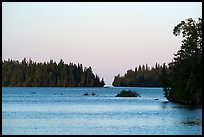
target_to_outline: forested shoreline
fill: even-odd
[[[102,87],[105,85],[104,80],[99,78],[99,76],[93,74],[92,68],[90,67],[86,68],[83,68],[82,64],[78,64],[78,65],[72,63],[66,64],[64,62],[61,58],[60,62],[58,64],[52,60],[49,61],[51,62],[37,63],[35,62],[30,59],[27,61],[25,57],[21,62],[12,60],[10,59],[2,61],[2,86],[6,86],[33,87]]]
[[[155,68],[148,69],[150,68],[146,65],[148,64],[144,65],[135,68],[135,70],[128,70],[124,76],[120,76],[120,74],[116,75],[112,84],[113,86],[148,87],[163,87],[164,91],[164,95],[169,101],[176,102],[184,104],[193,105],[202,105],[202,17],[200,17],[197,22],[190,18],[183,21],[176,26],[175,26],[172,33],[176,36],[182,35],[183,41],[182,39],[182,44],[179,51],[175,55],[174,53],[174,58],[172,62],[171,62],[166,65],[165,63],[161,66],[156,63]]]
[[[156,63],[155,66],[150,68],[147,64],[142,66],[140,65],[133,70],[132,69],[128,70],[124,76],[120,76],[120,74],[114,77],[114,80],[112,84],[114,86],[134,87],[162,87],[160,80],[160,76],[162,68],[162,66],[161,65]]]
[[[175,54],[174,59],[173,61],[168,64],[169,68],[163,67],[161,78],[162,85],[164,89],[165,96],[168,100],[185,104],[194,105],[202,105],[202,17],[197,19],[199,21],[195,21],[191,18],[184,20],[186,21],[181,21],[178,25],[174,27],[173,34],[176,36],[182,35],[183,41],[182,39],[182,44],[180,50]]]
[[[182,44],[180,50],[175,54],[172,62],[168,63],[168,65],[163,64],[162,66],[158,64],[151,68],[146,64],[135,68],[135,70],[128,70],[124,76],[116,75],[112,84],[113,86],[134,87],[163,87],[165,96],[168,100],[181,103],[188,104],[196,104],[202,105],[202,16],[197,22],[190,18],[183,21],[174,27],[173,34],[176,36],[182,35]],[[2,61],[2,86],[15,86],[38,87],[103,87],[105,84],[104,80],[99,78],[97,75],[94,75],[91,67],[83,68],[82,64],[77,65],[72,63],[67,64],[66,65],[62,59],[58,64],[52,60],[50,62],[38,63],[34,62],[30,59],[27,61],[25,57],[21,62],[17,61],[10,60],[6,61]]]

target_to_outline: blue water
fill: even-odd
[[[83,135],[112,135],[110,134],[119,135],[125,134],[148,135],[163,135],[167,134],[174,135],[202,135],[202,108],[198,107],[196,108],[171,102],[165,103],[167,101],[164,97],[162,88],[146,88],[130,87],[96,88],[52,88],[18,87],[2,87],[2,135],[17,134],[37,135],[42,134],[55,134],[62,135],[66,134]],[[139,93],[141,97],[115,97],[115,95],[124,89],[127,90],[133,90]],[[83,96],[85,92],[91,93],[89,96]],[[92,91],[97,94],[94,96],[91,95]]]

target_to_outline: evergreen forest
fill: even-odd
[[[162,71],[162,66],[156,63],[155,66],[150,68],[147,64],[142,66],[140,65],[133,70],[132,69],[128,70],[126,74],[123,75],[125,76],[120,76],[120,74],[114,77],[114,80],[112,84],[114,86],[134,87],[161,87],[160,79],[161,69]]]
[[[197,19],[199,21],[195,21],[191,18],[184,20],[186,21],[181,21],[178,25],[173,28],[173,34],[176,36],[182,35],[182,44],[179,51],[175,55],[174,53],[174,58],[172,62],[171,62],[166,65],[165,63],[161,66],[157,64],[151,70],[147,65],[143,65],[135,68],[135,70],[128,70],[124,76],[120,76],[120,74],[116,75],[112,84],[114,86],[119,86],[142,87],[163,87],[164,91],[164,95],[168,100],[184,104],[195,105],[202,105],[202,17]]]
[[[184,20],[186,21],[181,21],[178,25],[174,27],[173,32],[174,35],[177,36],[182,35],[182,44],[179,51],[174,55],[174,60],[168,64],[168,68],[164,66],[162,70],[161,81],[162,85],[164,88],[165,93],[165,97],[169,100],[186,104],[195,105],[201,105],[202,103],[202,17],[196,21],[191,18]]]
[[[99,76],[93,74],[92,68],[90,67],[86,68],[83,68],[82,64],[78,64],[78,65],[72,63],[66,64],[64,62],[61,58],[60,62],[58,64],[52,60],[49,61],[51,62],[38,63],[34,62],[30,59],[27,61],[25,57],[21,62],[8,59],[8,61],[2,61],[2,86],[16,86],[37,87],[102,87],[105,85],[104,80],[99,78]]]
[[[174,54],[174,59],[167,66],[166,64],[160,65],[156,63],[155,66],[150,68],[147,64],[142,66],[140,65],[133,70],[131,69],[123,76],[118,75],[114,77],[113,86],[134,87],[163,87],[164,91],[164,95],[167,99],[171,101],[178,102],[186,104],[202,104],[202,16],[196,21],[191,18],[181,22],[173,28],[173,35],[177,36],[182,35],[182,44],[180,48],[176,54]],[[2,86],[19,86],[42,87],[102,87],[105,85],[104,80],[98,77],[100,76],[94,75],[91,67],[83,68],[82,64],[77,65],[72,63],[67,64],[61,59],[58,64],[51,59],[50,62],[38,63],[34,62],[30,59],[27,61],[25,57],[21,62],[17,61],[10,60],[6,61],[2,61]]]

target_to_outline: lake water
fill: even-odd
[[[125,134],[148,135],[157,134],[162,135],[166,134],[175,135],[202,135],[202,108],[200,107],[195,108],[170,102],[166,103],[166,98],[164,98],[162,88],[149,88],[127,87],[99,88],[52,88],[18,87],[2,87],[2,135],[15,134],[27,134],[31,135],[40,134],[55,134],[61,135],[66,134],[87,135],[112,135],[110,134],[119,135]],[[133,90],[138,92],[141,97],[115,97],[115,95],[124,89],[125,90]],[[95,96],[90,95],[84,96],[85,92],[90,93],[95,92]]]

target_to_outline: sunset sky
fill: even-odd
[[[78,3],[71,2],[61,3],[53,2],[2,2],[2,60],[8,60],[8,58],[21,61],[24,57],[28,59],[30,58],[34,61],[39,62],[47,62],[51,59],[57,62],[62,58],[66,64],[70,62],[83,64],[84,67],[92,67],[94,74],[97,74],[100,78],[104,78],[106,84],[111,84],[115,75],[119,74],[124,75],[128,69],[134,69],[137,65],[147,64],[152,67],[157,63],[162,64],[171,62],[174,55],[179,49],[181,45],[181,37],[177,37],[173,35],[173,28],[183,20],[190,18],[197,19],[202,16],[202,2],[162,2],[164,3],[156,2],[108,2],[76,2]]]

